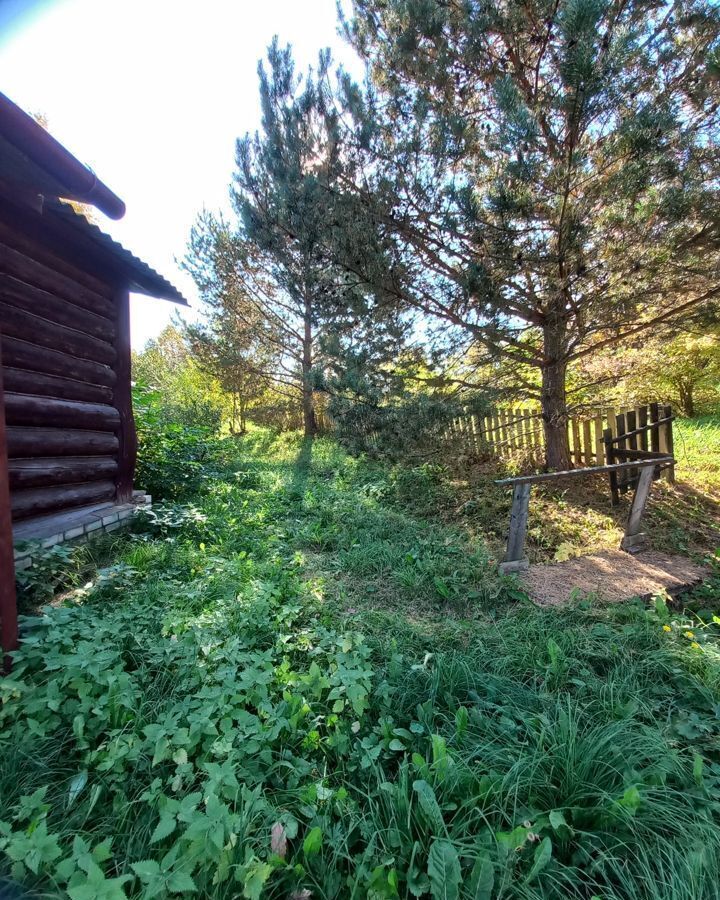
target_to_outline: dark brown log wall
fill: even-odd
[[[128,418],[129,393],[127,299],[113,283],[90,265],[87,271],[48,249],[36,236],[27,235],[0,216],[0,346],[2,350],[8,451],[8,472],[14,521],[88,503],[114,499],[120,485],[124,499],[132,492],[132,460],[128,460],[128,441],[132,449],[132,417]],[[118,368],[122,369],[122,389],[118,390]]]

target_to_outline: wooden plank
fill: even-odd
[[[7,365],[17,368],[105,386],[113,386],[117,380],[114,370],[109,366],[89,360],[78,358],[68,353],[37,346],[33,343],[8,337],[4,335],[1,338],[3,357]]]
[[[589,467],[555,472],[513,477],[497,480],[493,483],[501,485],[531,484],[552,481],[562,478],[576,477],[625,471],[635,468],[653,467],[659,463],[672,464],[674,461],[672,457],[667,456],[659,459],[654,458],[650,459],[619,463],[597,467]]]
[[[114,478],[118,469],[117,459],[113,457],[92,456],[68,457],[21,458],[8,460],[9,481],[11,490],[15,490],[48,485],[82,483],[93,481],[106,480]]]
[[[616,436],[613,442],[617,445],[617,449],[626,449],[626,441],[624,437],[622,437],[626,431],[626,425],[625,416],[622,412],[615,416],[616,426]],[[620,491],[624,493],[627,489],[627,476],[624,472],[618,479],[618,487]]]
[[[661,435],[664,435],[664,448],[670,456],[674,456],[674,448],[673,427],[672,422],[673,416],[671,406],[667,405],[662,408],[662,416],[664,423],[661,427]],[[675,483],[675,470],[674,465],[666,470],[665,476],[669,483]]]
[[[475,452],[479,454],[481,449],[481,422],[480,418],[477,414],[473,414],[471,418],[474,448]]]
[[[626,460],[645,459],[665,459],[669,455],[661,452],[645,451],[638,449],[631,450],[631,449],[622,450],[616,449],[614,452],[615,457],[619,458],[624,461]]]
[[[9,670],[10,660],[7,654],[16,648],[18,641],[18,626],[13,546],[8,467],[8,461],[5,418],[2,357],[0,351],[0,648],[2,652],[2,669]]]
[[[627,442],[627,446],[630,451],[637,451],[638,447],[637,440],[638,436],[637,431],[637,420],[635,410],[628,410],[626,417],[628,435]],[[630,473],[629,483],[634,486],[637,482],[638,472],[632,469]]]
[[[650,415],[650,421],[652,426],[650,432],[650,449],[655,452],[660,452],[660,443],[659,428],[657,424],[660,418],[658,403],[654,402],[649,405]]]
[[[118,438],[114,433],[79,430],[64,430],[59,428],[27,427],[7,427],[7,445],[10,458],[45,457],[50,456],[69,455],[73,456],[112,455],[117,453],[119,446]]]
[[[36,345],[53,349],[60,345],[65,352],[77,357],[105,364],[111,364],[115,361],[116,353],[112,345],[83,333],[48,321],[38,316],[10,306],[0,300],[0,320],[3,324],[3,331],[7,336],[26,341]]]
[[[108,480],[81,484],[55,486],[14,491],[11,497],[11,508],[14,521],[41,514],[55,510],[87,504],[113,498],[115,494],[115,482]]]
[[[508,436],[507,417],[505,409],[499,411],[500,435],[500,440],[503,445],[507,446]]]
[[[115,325],[113,320],[98,315],[67,300],[35,287],[10,276],[0,274],[0,297],[4,303],[38,316],[48,321],[69,327],[107,342],[112,342],[115,336]]]
[[[515,410],[509,409],[507,412],[508,436],[508,445],[506,449],[511,453],[513,453],[518,449],[517,440],[517,435],[515,419]]]
[[[537,446],[535,439],[535,435],[533,434],[534,426],[531,409],[524,410],[525,416],[525,446],[532,450]]]
[[[619,489],[617,473],[614,469],[615,461],[615,452],[613,442],[613,434],[611,428],[604,429],[604,437],[605,463],[609,472],[609,480],[611,495],[611,504],[616,507],[619,503]]]
[[[594,431],[594,443],[595,449],[594,453],[595,459],[595,465],[602,465],[610,461],[605,459],[605,448],[603,440],[603,418],[600,413],[594,417],[593,423]]]
[[[498,451],[498,447],[497,446],[501,439],[500,424],[500,419],[498,409],[493,410],[492,418],[491,447],[493,454],[497,455]]]
[[[35,246],[26,246],[25,251],[2,242],[0,246],[0,270],[57,296],[61,296],[73,303],[108,318],[114,318],[115,314],[114,306],[108,286],[104,284],[100,290],[96,283],[92,288],[78,280],[78,272],[74,271],[75,278],[57,268],[58,260],[53,258],[53,265],[48,265],[49,258],[39,259],[44,254]],[[0,221],[0,233],[4,230]],[[18,238],[15,231],[13,237]]]
[[[653,478],[653,466],[646,466],[642,471],[639,477],[625,531],[621,544],[622,550],[631,550],[637,547],[642,538],[641,523]]]
[[[526,567],[527,561],[525,557],[524,546],[527,529],[529,501],[531,486],[528,482],[514,485],[513,497],[506,555],[500,567],[501,572],[507,572]]]
[[[649,450],[648,417],[648,407],[645,405],[636,408],[636,416],[638,428],[640,429],[639,440],[639,445],[640,449],[645,451]]]
[[[0,218],[0,240],[8,249],[12,249],[30,259],[32,269],[39,264],[88,292],[105,299],[112,298],[112,289],[104,272],[90,272],[90,263],[98,265],[95,259],[88,259],[88,245],[92,248],[91,252],[101,254],[102,250],[94,241],[86,239],[79,233],[70,235],[66,221],[54,221],[16,208],[12,212],[12,217]]]
[[[582,449],[580,441],[580,432],[579,423],[577,419],[573,417],[570,421],[570,425],[572,437],[572,448],[571,453],[573,461],[575,465],[581,466],[583,462]]]
[[[586,465],[598,464],[594,458],[593,445],[591,426],[591,421],[587,419],[582,422],[582,439],[584,447],[584,458]]]
[[[4,382],[7,390],[17,393],[24,393],[61,399],[78,400],[88,402],[112,403],[113,397],[113,391],[111,387],[93,384],[68,378],[44,374],[6,366],[4,370]]]
[[[103,431],[111,431],[120,428],[121,417],[117,408],[110,405],[58,399],[6,392],[5,397],[6,421],[8,425],[27,425],[31,426],[88,429]]]
[[[518,450],[526,450],[525,433],[525,416],[522,408],[516,408],[515,414],[516,443]]]
[[[116,348],[117,354],[116,372],[117,376],[114,399],[119,416],[119,433],[118,470],[116,478],[116,498],[119,503],[129,502],[132,498],[134,477],[137,453],[137,438],[132,406],[131,379],[131,344],[129,294],[128,290],[118,291],[116,298],[116,307],[118,311]]]

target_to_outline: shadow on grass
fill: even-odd
[[[302,439],[299,452],[293,465],[293,476],[289,488],[289,495],[292,500],[300,500],[304,494],[307,484],[312,462],[313,443],[314,439],[313,436],[306,436]]]

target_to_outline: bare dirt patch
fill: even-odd
[[[708,575],[708,570],[684,557],[653,551],[647,551],[634,556],[619,550],[607,550],[596,554],[578,557],[566,561],[542,565],[532,565],[522,577],[523,584],[534,601],[541,605],[559,605],[581,597],[592,595],[606,602],[617,602],[634,597],[646,598],[666,591],[672,595],[679,594],[702,581]]]

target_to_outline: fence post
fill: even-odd
[[[626,416],[627,431],[632,432],[636,430],[637,424],[636,414],[634,410],[628,410]],[[632,451],[637,451],[637,435],[631,434],[627,440],[628,449]],[[631,469],[629,473],[628,483],[636,486],[639,473],[637,469]]]
[[[613,444],[614,457],[617,456],[621,462],[627,459],[621,451],[627,449],[627,445],[626,441],[622,436],[626,431],[626,422],[624,413],[620,413],[615,416],[616,426],[616,431],[617,455]],[[623,494],[627,489],[627,476],[624,469],[622,476],[618,479],[618,488]]]
[[[636,409],[638,428],[644,429],[648,429],[648,408],[646,404]],[[648,443],[648,430],[643,430],[639,436],[640,449],[647,452],[649,448]]]
[[[582,422],[583,433],[584,455],[584,461],[586,466],[592,466],[593,462],[593,446],[591,430],[591,423],[589,419]]]
[[[660,452],[660,439],[659,428],[657,424],[660,417],[658,403],[654,402],[649,405],[650,413],[650,421],[652,425],[650,432],[650,449],[654,452]]]
[[[667,421],[660,426],[661,450],[670,456],[674,456],[673,424],[672,421]],[[675,483],[675,469],[673,464],[665,470],[666,474],[666,478],[669,483]],[[666,419],[671,419],[672,415],[672,408],[669,404],[662,407],[662,417]]]
[[[603,435],[606,463],[611,466],[615,461],[615,456],[613,444],[613,434],[611,428],[606,428]],[[611,492],[611,502],[613,506],[619,505],[619,494],[617,473],[613,471],[609,473],[609,480]]]
[[[621,544],[621,549],[632,552],[642,540],[641,523],[653,478],[654,466],[646,466],[641,471],[637,483],[624,535]]]
[[[529,562],[524,553],[524,544],[527,530],[529,501],[531,484],[516,484],[513,493],[513,499],[506,555],[499,567],[501,574],[526,570],[529,566]]]
[[[603,432],[603,418],[601,414],[595,416],[594,421],[595,460],[597,466],[603,465],[605,459],[604,455]]]

